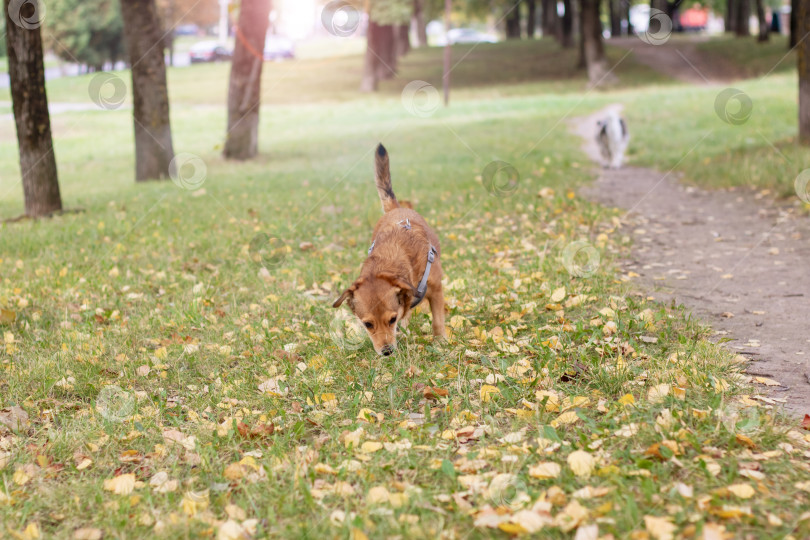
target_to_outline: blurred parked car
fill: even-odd
[[[450,29],[447,34],[447,38],[450,44],[463,44],[486,43],[495,43],[498,41],[495,37],[471,28]]]
[[[200,28],[195,24],[185,24],[178,26],[175,30],[175,35],[182,36],[195,36],[200,34]]]
[[[204,41],[193,44],[189,50],[190,62],[194,63],[227,61],[231,59],[232,53],[228,48],[215,41]]]
[[[277,36],[267,36],[265,41],[264,54],[264,60],[268,61],[290,59],[296,58],[295,57],[294,45],[291,40]]]

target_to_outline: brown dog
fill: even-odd
[[[378,354],[388,356],[396,350],[397,322],[406,328],[412,310],[424,297],[429,301],[432,314],[432,327],[434,336],[445,337],[444,314],[444,303],[441,280],[442,274],[438,237],[417,212],[401,206],[392,190],[388,154],[383,146],[379,144],[376,154],[376,185],[385,215],[376,224],[368,257],[362,266],[360,277],[339,297],[332,307],[338,308],[345,300],[364,325]]]

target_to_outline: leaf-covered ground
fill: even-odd
[[[256,162],[234,165],[219,158],[223,110],[174,105],[176,147],[200,155],[205,173],[204,183],[132,183],[131,128],[128,110],[57,117],[57,157],[67,180],[68,204],[85,210],[44,221],[6,224],[0,227],[0,338],[0,536],[72,538],[124,537],[307,538],[468,538],[525,535],[588,538],[804,538],[810,535],[810,432],[774,411],[780,403],[760,394],[740,372],[742,361],[705,340],[709,332],[677,308],[655,304],[635,289],[633,276],[614,273],[612,261],[628,251],[630,234],[614,214],[583,201],[576,190],[592,173],[560,118],[568,111],[586,114],[617,96],[572,94],[490,99],[491,88],[422,117],[409,114],[398,96],[262,110],[262,155]],[[442,242],[449,340],[433,342],[426,312],[415,315],[396,355],[379,359],[346,312],[331,309],[333,298],[356,276],[380,208],[371,182],[372,151],[381,139],[391,152],[394,188],[436,227]],[[483,171],[499,159],[513,166],[492,178]],[[13,150],[3,138],[1,167],[12,168]]]

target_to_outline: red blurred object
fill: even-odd
[[[680,21],[681,25],[684,30],[696,30],[705,28],[708,21],[708,10],[700,8],[690,8],[680,14]]]
[[[802,422],[802,427],[806,430],[810,430],[810,414],[805,414],[805,416]]]

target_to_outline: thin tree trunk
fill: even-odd
[[[650,0],[650,7],[657,10],[661,11],[669,16],[669,5],[668,0]]]
[[[799,13],[801,1],[799,0],[791,0],[790,28],[790,32],[789,47],[791,49],[797,45],[798,41],[798,31],[797,24]]]
[[[556,8],[556,0],[542,0],[541,27],[544,37],[551,36],[561,38],[561,33],[559,17]]]
[[[621,0],[616,1],[612,0],[609,0],[608,4],[611,33],[612,38],[620,37],[622,35],[621,22],[621,12],[622,4]]]
[[[406,55],[411,51],[410,34],[410,25],[406,23],[394,26],[395,34],[395,53],[398,58]]]
[[[376,47],[373,52],[378,56],[377,71],[377,76],[378,80],[386,80],[395,78],[397,67],[397,59],[395,37],[395,25],[378,25],[377,41],[375,40]]]
[[[735,35],[738,37],[748,37],[750,34],[749,22],[750,18],[750,0],[738,0],[737,13],[737,21],[735,27]]]
[[[630,6],[629,2],[621,2],[623,9],[623,16],[626,22],[626,32],[628,36],[632,36],[635,32],[633,26],[631,22],[630,13]]]
[[[131,69],[133,96],[133,112],[135,143],[136,181],[143,181],[151,179],[164,179],[169,177],[169,165],[174,157],[169,112],[169,105],[165,64],[163,33],[154,0],[121,0],[122,16]]]
[[[520,0],[519,0],[513,4],[507,6],[507,13],[505,17],[505,23],[506,27],[505,31],[507,39],[521,39],[520,10]]]
[[[243,160],[254,157],[258,151],[258,133],[261,96],[261,78],[264,56],[265,39],[269,22],[270,0],[242,0],[239,17],[236,28],[236,44],[231,65],[228,98],[228,129],[223,153],[225,158]]]
[[[560,24],[561,31],[560,34],[561,45],[565,48],[569,48],[573,47],[573,9],[572,0],[563,0],[564,9],[564,13],[561,19]]]
[[[583,36],[582,50],[590,84],[594,85],[608,82],[608,69],[604,49],[599,9],[600,0],[581,0],[582,23],[581,31]]]
[[[763,0],[756,0],[756,5],[758,21],[758,42],[765,42],[769,41],[769,25],[766,19],[765,8],[764,10]]]
[[[416,31],[417,43],[417,47],[426,47],[428,43],[426,27],[426,23],[424,15],[424,9],[423,4],[424,0],[414,0],[414,5],[413,20]]]
[[[528,6],[527,13],[527,23],[526,27],[528,39],[534,39],[537,22],[536,4],[536,0],[526,0],[527,6]]]
[[[45,86],[42,42],[39,24],[25,22],[38,20],[41,7],[36,0],[18,5],[9,14],[10,0],[5,0],[4,8],[9,80],[17,134],[26,215],[32,217],[46,216],[62,209]]]
[[[810,39],[800,39],[797,46],[798,54],[799,98],[799,110],[798,117],[800,142],[804,145],[810,145]],[[801,0],[796,16],[796,25],[797,35],[804,37],[810,30],[810,0]]]
[[[738,9],[738,0],[726,0],[726,12],[724,16],[724,21],[725,31],[731,33],[737,32],[736,31],[738,19],[737,11]]]
[[[375,92],[378,88],[378,70],[379,58],[375,52],[376,44],[380,30],[380,26],[369,19],[367,33],[367,44],[364,65],[364,70],[360,90],[363,92]]]

